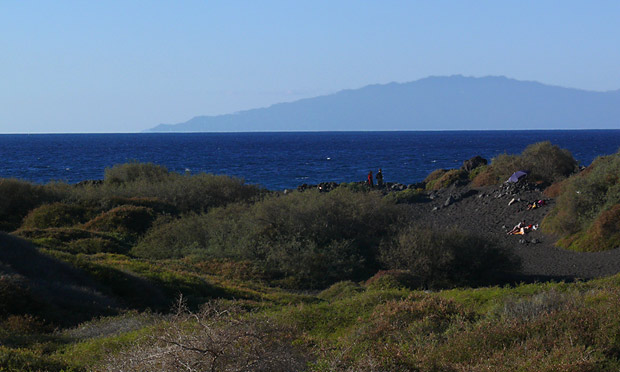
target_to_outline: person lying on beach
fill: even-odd
[[[533,225],[529,224],[531,225],[524,226],[526,225],[521,226],[518,230],[509,232],[508,234],[515,235],[524,235],[528,232],[533,229],[535,229]]]
[[[507,234],[508,235],[514,234],[520,231],[522,227],[526,226],[525,225],[525,221],[521,221],[510,230]]]

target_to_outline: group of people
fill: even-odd
[[[529,210],[541,207],[547,204],[545,200],[538,200],[531,203],[528,203],[527,211],[528,210]]]
[[[377,181],[377,186],[382,188],[383,184],[383,177],[382,170],[380,167],[378,171],[375,176],[375,177]],[[369,171],[367,179],[367,183],[369,187],[373,187],[374,185],[373,179],[373,175],[372,171]]]

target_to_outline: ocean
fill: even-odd
[[[264,133],[150,133],[128,134],[72,134],[0,135],[0,177],[21,179],[39,183],[58,181],[73,183],[89,179],[102,179],[106,167],[131,161],[150,162],[165,166],[171,171],[194,174],[202,172],[240,177],[250,184],[257,184],[272,190],[290,189],[302,184],[314,184],[327,181],[340,182],[364,181],[367,173],[382,168],[385,182],[414,183],[421,181],[432,171],[438,168],[459,168],[465,160],[477,155],[489,159],[502,153],[518,154],[530,143],[547,141],[569,150],[581,165],[588,165],[596,156],[618,152],[620,145],[620,130],[558,130],[552,131],[438,131],[376,132],[286,132]]]

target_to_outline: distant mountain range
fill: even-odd
[[[620,129],[620,91],[597,92],[546,85],[536,82],[520,81],[503,77],[486,77],[476,78],[457,75],[446,77],[430,77],[407,83],[392,83],[381,85],[371,85],[358,89],[340,91],[334,94],[299,100],[294,102],[275,104],[269,107],[216,116],[197,116],[186,122],[177,124],[160,124],[148,132],[218,132],[261,131],[366,131],[389,130],[465,130],[558,129]]]

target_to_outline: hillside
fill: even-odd
[[[596,92],[545,85],[537,82],[520,81],[503,77],[488,77],[476,78],[457,75],[448,77],[430,77],[412,82],[367,86],[359,89],[345,90],[333,94],[218,116],[198,116],[180,124],[161,124],[147,131],[154,132],[226,132],[249,131],[346,131],[354,129],[360,131],[393,130],[453,130],[465,128],[474,130],[549,129],[617,129],[620,124],[620,90],[607,92]]]

